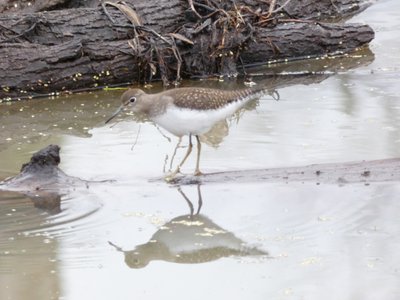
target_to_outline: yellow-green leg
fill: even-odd
[[[171,181],[179,172],[180,174],[180,169],[183,165],[190,154],[192,150],[193,144],[192,145],[191,133],[189,136],[189,144],[188,149],[183,159],[179,165],[177,166],[176,170],[165,178],[166,180],[167,181]]]
[[[195,176],[199,176],[203,174],[202,173],[199,168],[200,159],[201,149],[201,143],[200,139],[198,135],[196,135],[197,145],[197,153],[196,168],[194,174]]]
[[[180,136],[177,144],[173,152],[170,163],[169,170],[170,171],[172,170],[173,162],[175,158],[177,151],[180,146],[182,140],[182,136],[181,138]]]

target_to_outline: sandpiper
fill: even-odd
[[[106,122],[109,122],[126,108],[130,108],[133,112],[143,114],[149,119],[174,135],[180,137],[189,135],[189,145],[186,153],[183,159],[178,165],[176,169],[168,178],[172,178],[179,172],[192,150],[192,136],[195,136],[197,141],[197,157],[194,175],[202,175],[199,166],[201,147],[199,136],[207,132],[218,122],[232,115],[249,101],[262,95],[269,92],[265,89],[251,88],[236,90],[222,90],[209,88],[193,87],[185,87],[167,90],[154,94],[147,94],[143,90],[136,88],[129,89],[121,96],[122,104]]]

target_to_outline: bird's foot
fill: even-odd
[[[195,170],[194,175],[194,176],[198,176],[205,175],[199,170]]]
[[[180,173],[180,168],[178,167],[174,172],[170,173],[166,176],[164,178],[166,182],[171,182],[175,179],[176,175]]]
[[[168,175],[164,177],[164,180],[168,183],[170,183],[175,179],[176,175],[177,174],[171,173],[173,174],[168,174]]]

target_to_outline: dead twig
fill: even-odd
[[[202,17],[197,11],[194,6],[193,1],[194,0],[188,0],[188,1],[190,8],[195,14],[199,19],[202,19]]]
[[[31,26],[27,29],[21,32],[18,32],[12,29],[7,28],[6,26],[2,25],[0,26],[2,27],[16,34],[16,35],[1,41],[1,42],[6,43],[21,37],[25,38],[28,42],[32,42],[31,41],[26,35],[27,34],[35,29],[38,24],[38,22],[36,19],[36,18],[32,20],[32,18],[27,19],[30,21],[33,21]],[[14,26],[21,22],[25,20],[26,19],[21,19],[23,20],[18,21]]]
[[[140,133],[141,129],[141,125],[139,123],[139,128],[134,142],[131,148],[131,150],[132,152],[137,143]]]
[[[106,7],[106,3],[105,2],[101,2],[101,4],[103,11],[108,18],[111,22],[111,23],[115,24],[116,23],[114,19],[112,17],[108,11]]]
[[[272,15],[272,14],[275,8],[276,0],[271,0],[267,16],[265,17],[268,18]]]
[[[283,5],[272,11],[272,13],[276,13],[282,11],[291,1],[292,0],[287,0]]]
[[[105,1],[107,2],[102,3],[103,10],[105,10],[105,5],[110,5],[117,8],[119,10],[124,14],[133,25],[138,26],[142,25],[142,22],[140,18],[134,9],[133,9],[123,1],[113,2]],[[111,21],[113,19],[108,15]]]
[[[182,62],[183,61],[179,51],[176,45],[175,40],[174,42],[174,46],[171,48],[176,59],[177,63],[176,81],[179,82],[181,79],[180,73]]]

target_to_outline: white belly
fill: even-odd
[[[177,136],[190,135],[188,134],[198,135],[206,133],[218,122],[232,115],[240,108],[244,105],[245,101],[237,101],[222,108],[209,110],[195,110],[183,108],[178,108],[174,106],[168,107],[165,113],[161,115],[152,118],[153,121],[171,133]]]

